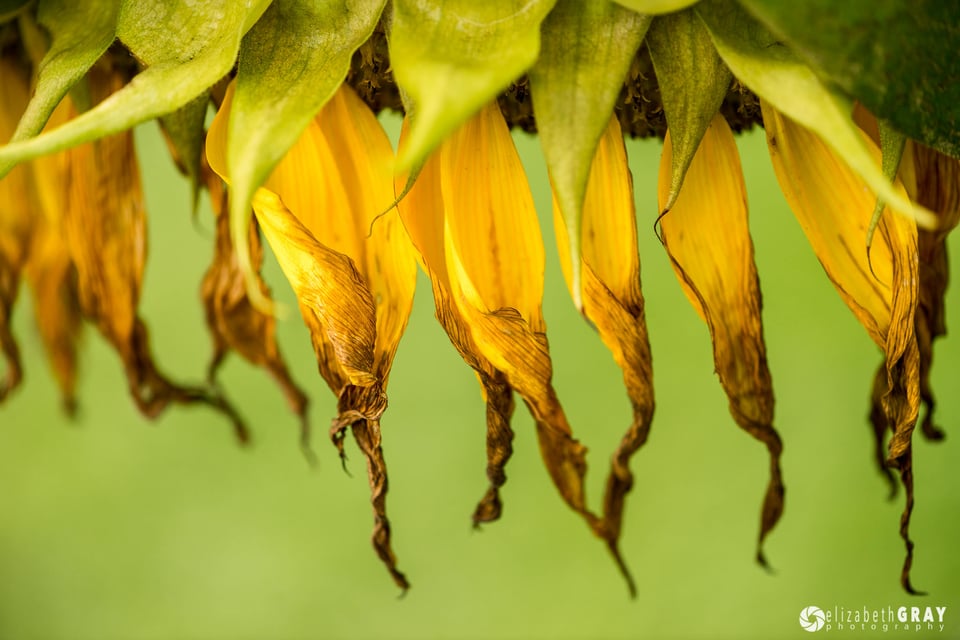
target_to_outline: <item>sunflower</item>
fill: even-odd
[[[83,319],[93,324],[119,354],[133,399],[146,417],[157,417],[170,403],[202,404],[224,415],[241,442],[249,430],[217,382],[219,364],[232,351],[271,374],[300,420],[303,447],[309,452],[308,396],[291,377],[277,343],[273,301],[260,273],[264,239],[296,294],[322,377],[339,402],[329,433],[341,454],[349,430],[366,458],[374,518],[373,546],[399,586],[408,587],[392,547],[386,501],[388,483],[381,433],[391,366],[412,306],[418,265],[429,276],[439,324],[479,381],[487,409],[487,490],[473,513],[474,526],[499,519],[516,395],[532,414],[544,464],[561,498],[606,545],[633,592],[633,582],[619,549],[624,502],[633,485],[630,458],[647,440],[654,414],[652,369],[637,246],[638,217],[623,137],[662,136],[657,211],[640,213],[640,224],[655,227],[685,295],[711,332],[715,367],[734,421],[767,449],[770,464],[755,555],[765,565],[763,543],[783,513],[782,441],[774,427],[773,387],[763,335],[761,292],[749,227],[747,197],[733,133],[762,124],[779,184],[830,281],[882,353],[870,403],[877,463],[907,494],[899,529],[907,549],[900,581],[909,593],[913,545],[908,528],[914,501],[911,438],[923,403],[922,433],[939,440],[929,382],[933,342],[945,332],[946,236],[960,217],[958,10],[948,3],[889,0],[875,5],[810,0],[789,5],[772,0],[526,0],[403,0],[194,2],[163,0],[80,3],[20,0],[5,8],[0,33],[0,139],[0,226],[0,342],[7,364],[0,400],[21,382],[21,363],[9,322],[21,275],[36,292],[38,325],[69,412],[75,405],[77,342]],[[214,260],[202,283],[202,299],[215,348],[206,385],[174,383],[156,367],[138,307],[146,249],[143,196],[130,127],[158,118],[178,166],[198,194],[208,191],[216,219]],[[573,303],[598,334],[621,369],[633,416],[610,462],[602,506],[590,507],[584,491],[585,447],[576,439],[554,387],[542,305],[545,251],[530,189],[510,134],[511,126],[539,134],[551,181],[558,252]],[[397,153],[375,115],[385,108],[406,114]]]

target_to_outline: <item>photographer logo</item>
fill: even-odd
[[[819,607],[813,606],[807,606],[800,612],[799,621],[800,625],[805,631],[812,632],[816,632],[822,629],[825,624],[825,614]]]

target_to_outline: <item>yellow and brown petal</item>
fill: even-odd
[[[762,547],[765,538],[779,520],[783,510],[784,489],[780,470],[781,440],[773,426],[774,402],[771,377],[767,364],[761,313],[761,299],[752,240],[749,232],[746,193],[735,141],[728,125],[721,115],[716,115],[708,127],[689,166],[681,189],[671,208],[660,216],[662,239],[682,288],[696,311],[708,325],[713,343],[715,370],[729,399],[730,413],[738,425],[768,448],[770,459],[770,477],[763,502],[756,560],[766,565]],[[672,147],[668,131],[661,159],[658,188],[658,201],[662,207],[668,202],[672,187]]]
[[[592,324],[622,370],[624,382],[633,411],[633,420],[613,455],[606,485],[603,513],[608,540],[616,541],[620,534],[625,497],[634,484],[629,465],[630,457],[647,441],[654,411],[654,396],[652,378],[652,363],[641,286],[633,187],[620,126],[615,118],[611,118],[595,153],[586,189],[581,230],[582,264],[582,313]],[[553,209],[560,262],[569,289],[575,286],[569,255],[569,231],[555,198]]]
[[[900,529],[907,551],[900,582],[908,592],[913,592],[910,580],[913,544],[909,536],[909,523],[914,501],[911,438],[920,407],[920,354],[915,326],[915,315],[919,298],[919,260],[916,222],[909,218],[884,210],[869,255],[865,241],[877,201],[860,179],[815,135],[763,102],[766,132],[771,159],[782,189],[819,260],[843,299],[884,354],[884,374],[877,377],[874,394],[884,418],[874,417],[874,425],[884,425],[892,431],[887,456],[887,462],[898,470],[907,494]],[[879,162],[879,149],[864,135],[865,141]]]
[[[412,305],[416,274],[415,256],[394,209],[389,211],[393,201],[392,148],[378,120],[347,86],[338,91],[307,128],[254,197],[253,207],[258,223],[295,292],[316,352],[320,372],[338,399],[338,415],[331,426],[331,437],[343,456],[343,436],[349,427],[366,458],[375,520],[373,539],[375,549],[400,587],[409,586],[404,575],[396,568],[385,504],[387,485],[386,468],[381,447],[380,419],[386,407],[386,387],[391,365]],[[212,168],[226,179],[225,132],[232,94],[228,94],[208,135],[207,148]]]

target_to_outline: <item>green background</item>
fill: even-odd
[[[622,547],[639,585],[633,602],[603,547],[558,497],[542,467],[531,420],[521,403],[513,423],[517,433],[501,521],[473,532],[469,516],[485,488],[484,409],[476,380],[434,320],[431,295],[423,277],[394,369],[384,430],[395,551],[414,588],[402,599],[370,547],[371,514],[363,458],[350,441],[352,478],[343,473],[325,434],[336,403],[317,374],[307,333],[295,311],[278,327],[295,379],[310,391],[319,467],[311,469],[298,449],[296,421],[267,375],[232,356],[221,379],[254,428],[255,443],[247,451],[237,447],[224,420],[206,411],[173,408],[152,425],[140,417],[127,397],[119,360],[92,329],[85,332],[79,420],[65,421],[31,318],[29,295],[21,295],[15,325],[25,358],[26,385],[0,409],[0,638],[747,638],[807,637],[797,619],[802,607],[947,606],[947,630],[936,637],[960,636],[960,500],[958,496],[960,339],[954,334],[938,343],[934,380],[947,441],[933,445],[915,437],[917,499],[912,532],[918,546],[912,581],[930,596],[909,598],[897,583],[904,550],[897,531],[903,494],[891,503],[871,457],[871,436],[865,420],[869,388],[880,354],[826,279],[777,188],[761,131],[739,138],[751,207],[769,356],[777,397],[777,426],[785,443],[786,513],[765,548],[775,571],[769,575],[752,561],[768,462],[766,450],[734,425],[715,375],[708,331],[686,302],[653,230],[659,142],[631,142],[628,148],[636,188],[644,289],[654,360],[657,411],[649,443],[634,457],[635,487],[628,502]],[[197,289],[212,252],[212,225],[206,201],[196,222],[190,219],[188,188],[175,172],[153,125],[138,130],[150,219],[151,247],[142,306],[158,362],[174,379],[198,381],[204,374],[210,350]],[[518,134],[548,248],[544,309],[555,367],[554,382],[579,439],[588,446],[590,502],[599,504],[608,458],[631,417],[618,370],[596,334],[575,313],[559,272],[550,219],[548,185],[537,139]],[[279,299],[297,307],[272,258],[266,273]],[[877,637],[926,637],[925,633],[890,631]],[[956,289],[947,304],[957,325]]]

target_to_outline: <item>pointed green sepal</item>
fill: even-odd
[[[394,0],[389,42],[391,63],[395,78],[413,103],[410,133],[398,159],[398,171],[405,171],[418,164],[449,134],[493,99],[534,64],[540,50],[540,24],[557,0],[528,0],[522,3],[507,0]]]
[[[663,211],[671,209],[679,193],[685,174],[710,123],[719,109],[730,87],[732,75],[716,51],[712,41],[702,22],[692,9],[655,18],[646,39],[656,74],[672,144],[672,157],[670,192]]]
[[[607,126],[631,63],[651,22],[651,17],[638,14],[606,0],[583,2],[579,0],[560,0],[542,25],[542,51],[539,59],[529,73],[538,129],[554,192],[568,231],[572,270],[572,288],[575,305],[582,310],[581,281],[581,219],[588,178],[597,145]]]
[[[252,303],[260,309],[271,309],[271,302],[263,296],[250,261],[247,238],[253,195],[346,77],[353,53],[371,34],[383,10],[385,0],[354,0],[350,2],[305,3],[299,0],[275,0],[244,40],[239,62],[236,89],[228,127],[227,156],[231,184],[230,217],[231,232],[240,266],[247,278],[247,293]]]

